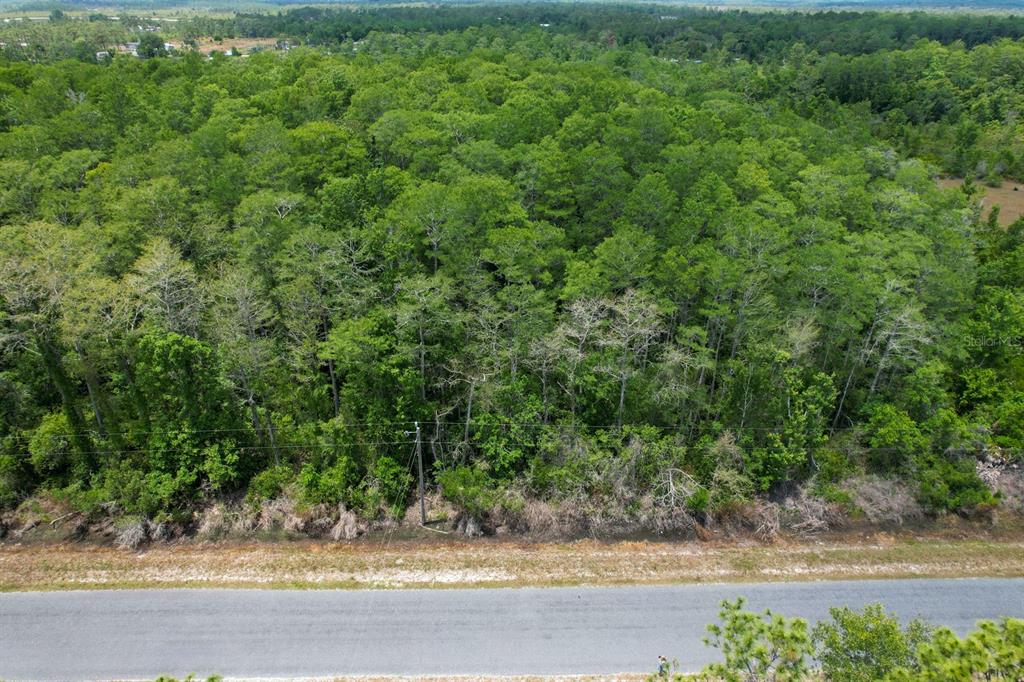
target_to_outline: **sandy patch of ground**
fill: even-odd
[[[982,195],[983,217],[987,218],[993,206],[1000,206],[999,223],[1004,226],[1008,226],[1024,215],[1024,184],[1010,181],[1004,181],[1000,187],[989,187],[981,182],[976,182],[976,186]],[[959,178],[941,178],[937,181],[942,188],[958,188],[962,186],[963,180]]]
[[[911,577],[1024,576],[1024,543],[1019,538],[980,540],[927,539],[880,534],[857,541],[830,542],[785,540],[769,545],[716,542],[609,542],[531,543],[494,540],[427,542],[412,540],[386,543],[364,542],[340,543],[302,542],[227,544],[184,543],[154,546],[139,553],[82,544],[44,545],[0,545],[0,591],[132,587],[422,588],[691,583]]]
[[[230,50],[237,54],[250,54],[254,48],[267,49],[274,49],[279,40],[278,38],[236,38],[232,39],[226,38],[219,42],[215,42],[211,36],[196,39],[196,50],[204,54],[208,54],[214,51],[226,52]]]

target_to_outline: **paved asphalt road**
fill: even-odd
[[[700,641],[706,624],[715,620],[718,601],[744,594],[752,607],[818,620],[826,616],[829,605],[861,606],[878,600],[904,618],[920,615],[965,633],[977,619],[1024,615],[1024,579],[963,579],[581,588],[357,591],[135,590],[0,594],[0,680],[68,680],[154,677],[159,674],[216,673],[233,677],[286,677],[343,674],[533,674],[606,673],[653,670],[658,653],[680,659],[684,669],[696,669],[715,657]]]

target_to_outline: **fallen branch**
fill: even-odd
[[[73,516],[82,514],[78,511],[73,511],[59,517],[55,519],[50,522],[51,528],[56,528],[59,523]]]

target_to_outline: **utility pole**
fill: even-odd
[[[421,432],[419,422],[415,422],[416,434],[416,450],[418,466],[418,487],[420,511],[421,521],[421,525],[426,525],[426,519],[424,498],[425,492],[421,438]]]

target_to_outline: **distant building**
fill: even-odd
[[[99,62],[106,61],[110,59],[110,55],[109,51],[98,51],[95,55],[96,60]]]

